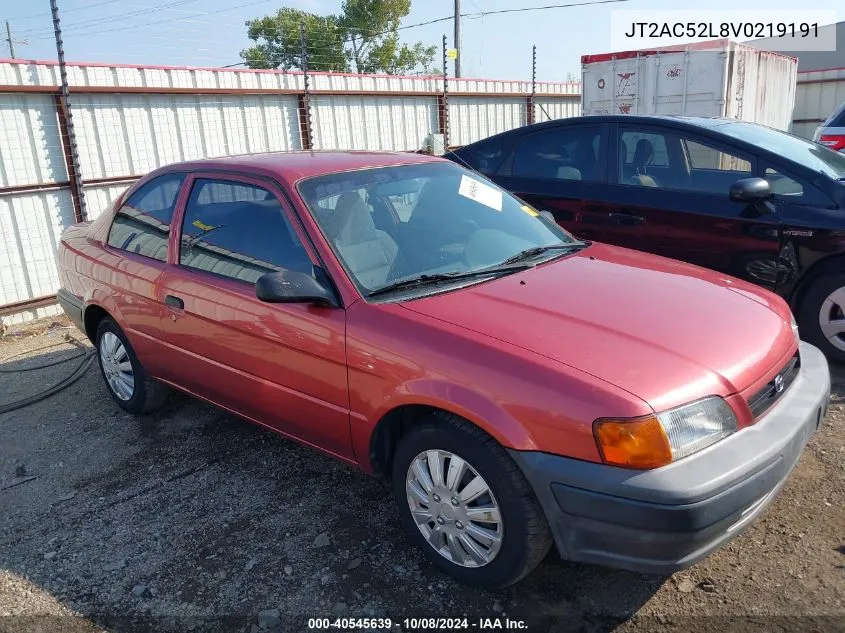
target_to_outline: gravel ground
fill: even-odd
[[[666,578],[561,562],[553,551],[537,570],[517,586],[493,593],[456,584],[429,565],[402,535],[389,492],[362,473],[193,399],[176,395],[163,411],[141,419],[125,414],[111,401],[95,364],[70,388],[30,406],[0,416],[0,631],[68,631],[307,630],[307,618],[322,617],[464,617],[477,627],[480,618],[522,620],[529,631],[661,631],[666,630],[845,631],[845,368],[835,368],[833,406],[774,505],[754,525],[724,549],[690,569]],[[23,369],[85,354],[62,337],[85,338],[64,320],[15,328],[0,340],[0,370]],[[35,371],[0,373],[0,406],[37,393],[68,376],[84,357]]]

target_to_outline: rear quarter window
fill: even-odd
[[[167,261],[167,243],[175,204],[185,174],[167,174],[151,180],[136,191],[125,201],[115,215],[109,232],[108,243],[111,247],[130,252],[163,262]]]

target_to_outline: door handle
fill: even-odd
[[[633,226],[645,224],[645,217],[624,213],[610,213],[608,216],[612,223],[621,226]]]
[[[165,304],[171,307],[179,309],[184,309],[184,302],[181,298],[171,295],[165,295]]]

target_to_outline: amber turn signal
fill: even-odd
[[[603,460],[607,464],[636,469],[649,469],[663,466],[672,462],[672,451],[669,441],[659,420],[655,416],[631,420],[597,420],[594,424],[594,435]]]

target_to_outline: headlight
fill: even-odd
[[[800,345],[800,338],[798,325],[795,318],[794,313],[791,317],[791,325],[793,333],[796,343]]]
[[[644,469],[660,467],[694,453],[737,431],[737,421],[733,412],[723,398],[713,396],[651,416],[630,420],[601,419],[594,422],[594,434],[602,457],[605,463],[623,467]]]

